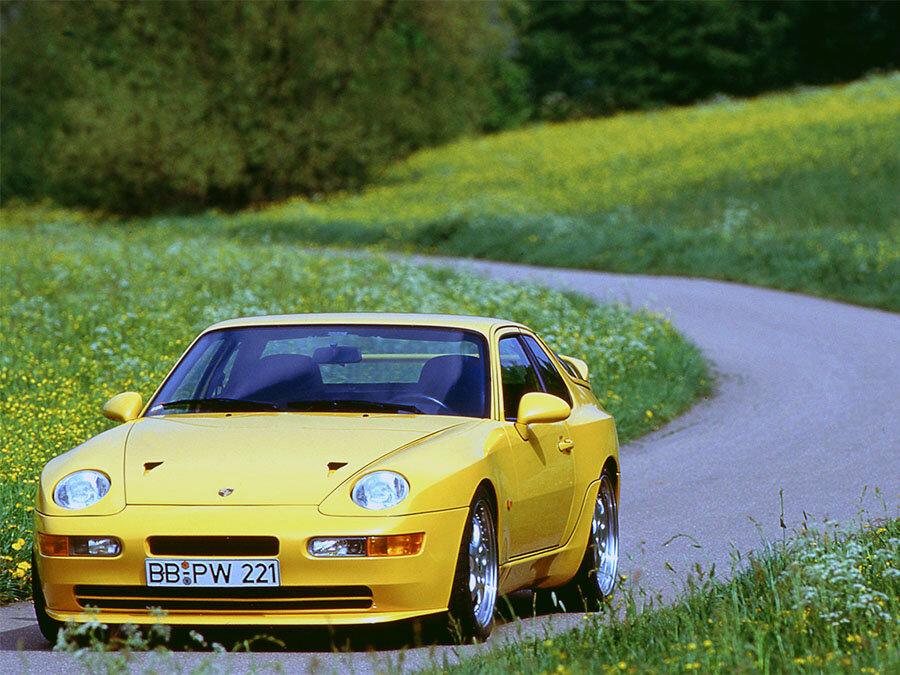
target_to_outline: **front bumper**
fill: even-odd
[[[164,621],[169,624],[268,625],[330,625],[379,623],[446,611],[467,511],[463,508],[406,516],[335,517],[322,515],[314,506],[215,507],[163,506],[130,506],[112,516],[58,517],[35,513],[34,532],[55,535],[117,536],[123,541],[123,552],[114,558],[46,557],[37,552],[36,561],[49,616],[58,620],[86,621],[85,608],[91,605],[90,597],[108,595],[102,601],[101,619],[109,624],[153,622],[149,607],[168,605]],[[154,589],[154,598],[148,600],[144,560],[153,557],[146,540],[152,536],[275,536],[279,539],[280,588],[254,597],[242,591],[232,594],[226,589],[191,589],[191,602],[185,602],[182,589]],[[418,555],[376,558],[313,558],[306,550],[310,537],[408,534],[425,532],[424,548]],[[204,604],[206,590],[217,601]],[[290,601],[295,595],[310,602]]]

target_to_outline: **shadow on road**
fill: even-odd
[[[338,651],[345,652],[392,651],[425,646],[443,646],[459,644],[448,628],[445,615],[437,615],[421,620],[413,620],[368,626],[328,627],[306,626],[300,627],[278,626],[203,626],[196,629],[202,635],[203,643],[191,636],[192,628],[173,626],[171,639],[166,646],[173,651],[211,651],[214,643],[220,644],[228,651],[330,653]],[[5,618],[5,630],[0,631],[0,652],[23,651],[49,651],[53,648],[40,634],[29,603],[21,603],[14,616]],[[551,613],[554,608],[544,603],[536,603],[534,594],[528,591],[520,591],[498,600],[495,630],[500,630],[508,624]]]

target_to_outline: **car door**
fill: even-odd
[[[498,342],[504,423],[514,475],[506,506],[509,540],[509,557],[515,557],[560,545],[566,530],[573,499],[574,479],[573,459],[565,443],[569,438],[566,422],[530,425],[527,437],[523,438],[515,423],[519,400],[526,393],[534,391],[552,393],[540,376],[539,363],[532,355],[521,334],[516,332],[502,335]]]

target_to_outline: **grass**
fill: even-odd
[[[698,350],[684,340],[663,317],[618,306],[598,306],[581,297],[527,285],[513,285],[369,256],[360,259],[319,254],[291,245],[236,240],[221,232],[195,233],[176,224],[139,225],[75,222],[70,212],[32,211],[4,212],[0,240],[3,268],[0,278],[0,414],[3,430],[0,446],[0,602],[28,598],[30,588],[31,513],[37,479],[43,463],[112,425],[98,414],[105,400],[119,391],[136,390],[148,396],[193,337],[211,322],[235,316],[289,312],[336,311],[414,311],[484,314],[519,320],[535,328],[556,350],[584,358],[592,365],[594,391],[616,419],[623,441],[640,435],[680,413],[708,388],[706,366]]]
[[[702,571],[688,580],[688,594],[670,606],[646,611],[640,593],[626,591],[616,619],[601,615],[586,615],[583,627],[560,635],[521,639],[452,666],[435,664],[434,673],[640,673],[665,672],[768,673],[813,672],[896,673],[900,668],[900,519],[864,524],[860,530],[846,534],[837,529],[807,530],[791,541],[767,546],[742,562],[742,571],[725,583]]]
[[[723,100],[704,105],[561,124],[544,124],[425,150],[392,167],[376,184],[360,193],[317,199],[299,199],[230,217],[213,216],[185,222],[192,227],[228,228],[253,241],[261,236],[343,245],[375,244],[387,247],[587,269],[712,277],[805,292],[900,312],[900,87],[900,74],[895,73],[842,86],[803,90],[745,101]]]

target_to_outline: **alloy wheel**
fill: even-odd
[[[601,481],[595,506],[591,529],[594,568],[596,584],[601,595],[605,597],[611,594],[615,585],[618,563],[618,526],[617,511],[614,488],[608,478],[604,476]]]
[[[489,625],[493,617],[497,594],[498,554],[494,523],[490,507],[482,498],[476,504],[471,515],[471,534],[468,548],[469,570],[469,587],[474,617],[480,626],[485,627]]]

